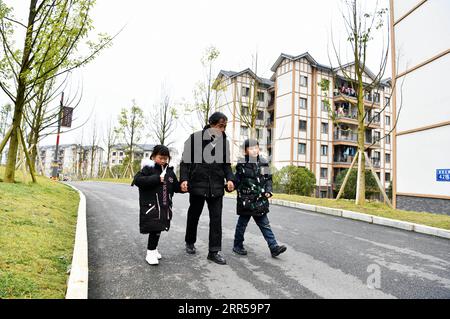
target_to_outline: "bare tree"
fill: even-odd
[[[89,148],[90,162],[90,175],[89,173],[90,178],[94,178],[95,159],[98,154],[99,148],[98,128],[97,126],[96,117],[94,117],[91,127],[91,136]]]
[[[366,164],[369,165],[379,186],[382,186],[374,171],[366,152],[370,146],[366,147],[367,142],[372,146],[379,142],[372,137],[366,138],[366,131],[375,119],[384,111],[388,104],[387,102],[375,116],[373,112],[374,106],[379,103],[380,89],[384,86],[381,82],[386,70],[388,59],[389,45],[382,48],[379,68],[376,73],[367,77],[368,70],[366,66],[369,48],[375,32],[384,32],[387,18],[387,8],[379,8],[377,4],[371,13],[364,13],[360,3],[356,0],[344,0],[344,4],[346,12],[342,14],[346,31],[347,41],[351,50],[354,62],[350,64],[344,64],[339,51],[336,47],[332,34],[333,53],[338,63],[337,69],[332,67],[334,83],[345,82],[347,92],[339,92],[336,86],[334,94],[342,96],[346,102],[356,107],[357,133],[357,145],[358,151],[354,159],[348,174],[345,178],[337,198],[338,200],[342,194],[350,172],[354,165],[358,162],[356,205],[365,205],[365,176]],[[331,108],[329,101],[325,101],[329,108],[331,118],[336,126],[343,130],[335,113]],[[327,94],[329,84],[323,81],[319,84]],[[390,201],[381,187],[381,191],[390,206]]]
[[[128,159],[123,172],[123,176],[134,177],[134,170],[133,166],[134,162],[134,157],[135,145],[139,142],[142,137],[142,130],[144,127],[144,115],[142,110],[139,106],[138,107],[133,99],[133,105],[130,109],[123,108],[119,117],[119,126],[116,130],[116,132],[123,140],[127,145],[127,157]]]
[[[152,109],[150,116],[152,124],[150,128],[150,132],[152,136],[159,144],[169,146],[173,144],[173,134],[176,127],[177,112],[175,107],[172,106],[170,97],[167,93],[160,104]]]
[[[198,118],[194,122],[190,123],[190,130],[196,130],[200,125],[200,129],[209,124],[207,123],[211,114],[217,107],[219,99],[219,91],[213,88],[214,82],[214,64],[221,52],[216,47],[212,46],[206,49],[201,59],[201,63],[203,67],[204,79],[195,86],[194,93],[194,104],[186,107],[187,116],[194,114]]]
[[[115,178],[115,174],[112,172],[110,164],[111,160],[110,158],[111,156],[111,151],[116,142],[117,138],[117,134],[114,128],[111,117],[106,127],[106,130],[104,136],[103,141],[106,146],[107,156],[107,163],[103,173],[102,178],[107,178],[108,176],[114,178]]]

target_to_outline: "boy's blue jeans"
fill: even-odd
[[[270,250],[273,250],[278,244],[275,238],[275,236],[270,226],[270,223],[266,213],[265,215],[259,216],[253,216],[253,218],[260,229],[268,245]],[[243,249],[244,235],[245,231],[249,221],[252,216],[240,215],[236,227],[234,241],[234,247]]]

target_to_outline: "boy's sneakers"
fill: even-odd
[[[243,248],[239,247],[233,247],[232,251],[233,249],[233,252],[237,253],[235,254],[243,255],[247,255],[247,250],[246,252],[245,248],[241,247]]]
[[[271,248],[271,253],[272,257],[276,257],[279,256],[279,255],[287,250],[286,246],[277,246],[279,245],[275,246],[272,250]]]
[[[157,252],[156,250],[147,250],[146,261],[151,265],[158,265],[159,263],[158,259]]]
[[[186,252],[189,254],[194,254],[196,253],[196,249],[194,245],[195,244],[186,244]]]
[[[156,255],[158,260],[160,260],[162,257],[157,248],[156,251]]]

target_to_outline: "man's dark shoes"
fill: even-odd
[[[272,249],[271,248],[271,253],[272,257],[276,257],[280,255],[282,253],[286,251],[287,249],[286,247],[282,245],[283,246],[277,246]]]
[[[194,254],[196,253],[196,249],[194,245],[195,244],[186,244],[186,252],[189,254]]]
[[[221,265],[225,265],[226,263],[226,261],[224,257],[218,252],[209,252],[207,259],[212,261],[216,263]]]
[[[242,247],[243,248],[237,247],[233,247],[233,252],[237,253],[235,254],[243,255],[247,255],[247,251]]]

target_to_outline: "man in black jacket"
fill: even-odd
[[[223,204],[224,188],[231,193],[234,189],[234,176],[231,168],[229,143],[226,137],[225,131],[228,119],[223,113],[215,112],[209,119],[209,125],[202,130],[195,133],[190,136],[185,143],[180,169],[180,176],[181,190],[185,192],[189,190],[190,196],[190,204],[187,215],[187,221],[185,241],[186,241],[186,251],[190,254],[195,254],[196,250],[194,245],[196,241],[198,224],[205,202],[208,206],[210,220],[209,239],[209,248],[208,259],[219,264],[226,264],[224,257],[220,254],[222,238],[222,210]]]

